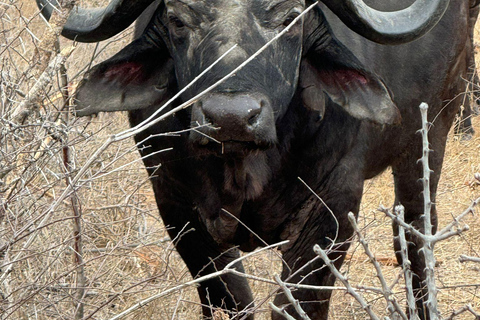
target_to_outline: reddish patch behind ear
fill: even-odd
[[[124,63],[110,66],[104,73],[105,78],[109,81],[114,81],[116,80],[123,84],[133,83],[138,82],[143,78],[144,74],[141,64],[136,62],[126,62]]]
[[[347,87],[349,83],[354,82],[358,82],[359,84],[366,85],[368,84],[368,79],[362,74],[356,70],[348,69],[344,69],[346,70],[339,69],[341,70],[335,70],[336,77],[339,84],[344,86]],[[328,82],[330,80],[326,79],[324,81]]]
[[[111,58],[96,66],[85,75],[77,90],[76,97],[77,102],[76,109],[77,115],[83,116],[101,112],[107,112],[133,110],[147,108],[159,105],[170,98],[176,89],[176,82],[173,61],[165,47],[154,45],[142,37],[133,42]]]
[[[334,102],[341,106],[351,115],[359,119],[370,120],[382,124],[390,124],[399,123],[401,118],[398,110],[393,101],[387,88],[381,80],[375,75],[363,70],[338,68],[324,70],[318,70],[319,79],[322,84],[322,88]]]
[[[328,63],[329,56],[320,57],[318,56],[314,61],[309,57],[303,60],[300,75],[300,86],[303,88],[302,97],[304,103],[308,108],[320,111],[322,115],[324,111],[325,100],[323,97],[324,93],[328,95],[332,101],[340,106],[353,117],[364,120],[368,120],[383,124],[389,124],[398,123],[401,118],[398,110],[392,100],[387,88],[377,76],[359,68],[351,67],[337,63]],[[317,63],[320,61],[324,63]]]

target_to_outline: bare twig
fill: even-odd
[[[290,320],[295,320],[295,318],[290,315],[284,308],[277,307],[276,305],[271,302],[269,302],[269,305],[272,310],[277,313],[284,317],[285,319]]]
[[[32,112],[34,103],[38,101],[41,95],[44,94],[44,90],[50,83],[62,64],[64,63],[73,51],[75,47],[71,46],[64,49],[50,62],[45,70],[41,75],[35,84],[28,93],[24,100],[20,103],[14,111],[12,115],[12,119],[17,123],[23,123],[26,119]]]
[[[447,238],[458,234],[469,229],[468,224],[463,227],[459,228],[460,221],[468,215],[474,213],[474,208],[480,204],[480,197],[471,203],[469,207],[462,212],[461,214],[456,217],[447,225],[439,231],[437,233],[434,240],[437,241],[442,240]],[[457,230],[453,229],[457,226]]]
[[[368,243],[361,232],[356,222],[354,214],[351,211],[348,215],[349,221],[353,228],[358,238],[360,243],[364,249],[365,253],[374,266],[376,271],[376,275],[379,280],[381,284],[382,289],[382,293],[387,303],[387,308],[393,320],[399,318],[407,320],[407,317],[393,295],[393,293],[387,283],[384,276],[380,265],[371,251],[369,247]]]
[[[74,263],[77,267],[76,272],[76,291],[74,294],[74,307],[75,305],[74,319],[78,320],[83,318],[84,314],[84,306],[83,299],[85,295],[86,280],[83,256],[82,223],[82,210],[75,186],[71,186],[73,191],[70,197],[74,219],[72,219],[73,225],[73,231],[74,245],[73,249],[74,255]],[[67,186],[71,184],[71,173],[74,169],[73,152],[69,145],[68,134],[65,134],[63,141],[63,169],[65,173],[65,178]],[[65,66],[62,64],[60,65],[61,73],[60,77],[61,81],[63,100],[63,104],[67,106],[69,98],[68,85],[68,81]],[[64,112],[63,114],[65,123],[68,123],[69,112]]]
[[[305,312],[302,308],[299,301],[293,297],[291,290],[288,287],[280,278],[278,275],[275,275],[275,280],[278,284],[284,293],[287,299],[293,306],[295,310],[299,315],[301,319],[306,320],[310,320],[310,318]],[[283,311],[286,313],[285,309]],[[278,312],[278,311],[274,309],[274,310]],[[272,304],[269,305],[272,306]]]
[[[471,313],[475,318],[475,320],[480,320],[480,313],[477,313],[470,304],[453,311],[449,317],[444,319],[445,320],[452,320],[459,315],[464,313],[467,312]]]
[[[480,259],[479,257],[475,257],[464,255],[460,255],[459,260],[459,261],[463,263],[466,262],[473,262],[480,263]]]
[[[373,320],[381,320],[373,311],[370,305],[366,301],[363,296],[356,291],[350,284],[348,280],[335,266],[326,253],[319,245],[315,245],[313,249],[314,249],[315,253],[321,257],[321,258],[329,268],[332,273],[336,278],[336,279],[340,280],[347,289],[347,292],[361,305],[362,309],[366,311],[369,316]]]
[[[426,303],[431,320],[436,320],[440,318],[440,315],[438,310],[437,291],[435,280],[435,269],[436,259],[433,251],[435,242],[432,240],[433,228],[431,220],[431,211],[432,205],[430,193],[430,175],[431,171],[429,165],[429,155],[430,151],[428,137],[429,125],[427,117],[428,110],[428,106],[425,102],[420,105],[420,110],[422,118],[422,128],[420,131],[422,135],[423,149],[422,158],[419,160],[422,162],[423,170],[423,176],[422,180],[423,186],[424,208],[424,214],[423,218],[424,222],[424,230],[425,236],[423,239],[423,246],[422,250],[424,255],[425,262],[426,284],[428,292],[428,298]]]
[[[407,299],[408,311],[410,319],[419,319],[418,313],[416,309],[415,296],[413,290],[413,275],[410,266],[411,266],[411,262],[408,255],[408,245],[405,234],[405,230],[403,227],[399,227],[399,240],[402,259],[402,268],[404,275],[406,287]],[[397,215],[401,221],[404,221],[404,207],[400,205],[394,209]]]

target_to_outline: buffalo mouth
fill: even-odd
[[[237,155],[248,154],[260,151],[265,151],[273,147],[275,143],[274,141],[252,141],[230,140],[221,141],[211,137],[202,136],[202,138],[198,139],[194,139],[192,144],[196,152],[200,153],[222,155]]]

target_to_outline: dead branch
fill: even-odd
[[[480,263],[480,259],[479,257],[475,257],[464,255],[460,255],[459,260],[461,263],[468,262],[473,262]]]
[[[348,279],[337,269],[326,253],[319,245],[315,245],[313,249],[317,255],[319,255],[325,263],[336,278],[336,279],[340,280],[347,290],[347,293],[351,295],[360,305],[365,312],[369,315],[370,319],[375,320],[381,320],[373,311],[370,305],[366,301],[363,296],[356,291],[350,284]]]
[[[310,318],[305,312],[302,308],[299,301],[293,297],[291,290],[288,287],[280,278],[277,274],[275,278],[275,280],[280,287],[284,293],[287,299],[293,306],[295,310],[303,320],[310,320]],[[285,315],[288,315],[285,310],[282,309],[283,313],[285,313]],[[276,307],[271,309],[275,310],[277,312]],[[269,305],[272,306],[272,304]]]
[[[14,122],[22,124],[33,111],[34,105],[40,98],[44,94],[44,90],[50,83],[59,70],[61,65],[64,64],[67,59],[73,51],[75,47],[71,46],[63,49],[48,65],[35,84],[27,94],[25,98],[17,107],[12,114],[12,118]]]
[[[75,4],[74,0],[61,1],[61,8],[54,11],[50,20],[47,24],[48,26],[38,47],[35,70],[37,74],[42,74],[24,99],[14,111],[12,118],[15,123],[23,123],[32,112],[35,104],[39,100],[44,88],[46,88],[62,65],[73,51],[74,47],[68,47],[64,49],[51,61],[52,52],[56,52],[59,37],[69,15]]]
[[[399,240],[401,249],[402,263],[402,268],[404,275],[406,287],[407,299],[408,310],[410,318],[419,319],[418,313],[416,309],[415,296],[413,290],[413,274],[410,267],[411,266],[411,262],[408,255],[408,245],[405,234],[405,229],[399,226]],[[397,215],[401,221],[405,221],[404,218],[404,207],[400,205],[394,209]]]
[[[449,317],[444,319],[445,320],[452,320],[459,315],[464,314],[462,313],[468,312],[472,314],[475,318],[475,320],[480,320],[480,313],[477,313],[470,304],[469,304],[457,310],[454,310]]]
[[[431,171],[429,167],[429,154],[431,151],[429,147],[428,135],[429,125],[427,117],[428,106],[425,102],[420,105],[420,110],[422,118],[422,128],[420,131],[422,135],[423,149],[422,157],[420,160],[423,167],[423,178],[421,179],[423,184],[424,210],[423,212],[424,228],[425,237],[423,237],[423,246],[422,250],[425,258],[426,283],[428,291],[428,298],[426,304],[428,308],[430,316],[430,319],[435,320],[439,319],[440,315],[438,310],[437,293],[435,278],[435,265],[436,259],[433,252],[435,242],[432,240],[433,228],[431,220],[431,212],[432,204],[430,194],[430,175]]]
[[[393,295],[393,293],[387,283],[384,276],[380,265],[371,251],[369,247],[368,243],[361,232],[356,222],[356,218],[351,211],[348,215],[349,221],[353,228],[355,233],[357,236],[359,241],[363,248],[365,253],[373,265],[376,271],[376,275],[379,280],[381,284],[382,289],[382,293],[387,303],[387,308],[393,320],[399,318],[407,320],[407,317]]]
[[[276,305],[271,302],[269,302],[269,305],[272,310],[277,313],[284,317],[285,319],[290,320],[295,320],[295,318],[290,315],[284,308],[277,307]]]

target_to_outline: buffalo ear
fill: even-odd
[[[299,83],[302,89],[302,98],[305,105],[310,108],[323,112],[324,102],[323,91],[327,94],[333,102],[340,106],[353,117],[363,120],[367,120],[382,124],[390,124],[399,123],[401,119],[400,113],[392,99],[390,92],[380,78],[372,73],[365,70],[360,63],[348,49],[331,37],[328,44],[322,43],[321,47],[311,46],[302,60]]]
[[[132,110],[145,108],[159,103],[166,99],[172,87],[176,85],[173,62],[165,46],[156,46],[142,37],[127,46],[114,56],[96,66],[86,74],[78,87],[76,94],[76,104],[75,111],[78,116],[85,116],[102,112],[108,112]]]

